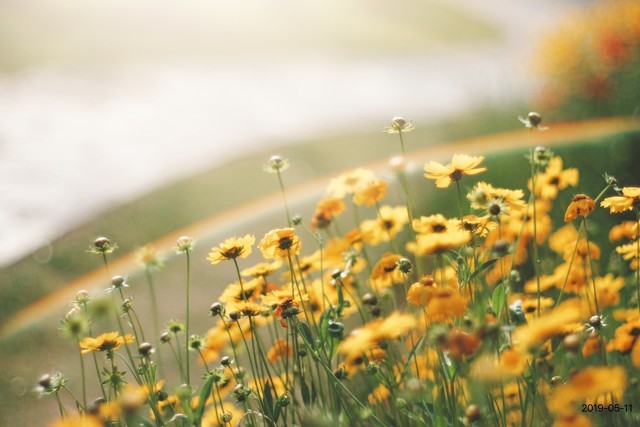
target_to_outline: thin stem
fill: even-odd
[[[86,385],[85,366],[83,356],[81,351],[79,350],[80,359],[81,373],[82,384],[83,402],[83,409],[86,409],[87,405],[86,389]],[[79,348],[80,341],[81,340],[77,339],[78,347]]]
[[[284,202],[285,210],[287,218],[287,222],[289,227],[292,227],[293,225],[289,209],[285,190],[283,182],[281,175],[280,170],[277,170],[277,175]]]
[[[190,254],[189,250],[185,250],[187,266],[186,277],[186,322],[185,326],[186,330],[185,337],[185,354],[186,372],[187,384],[190,388],[190,370],[189,345],[188,341],[189,339],[190,321],[189,323],[190,315]]]

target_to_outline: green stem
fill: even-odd
[[[185,340],[185,355],[186,371],[187,385],[191,388],[190,381],[190,371],[189,344],[188,339],[189,341],[190,321],[189,323],[190,315],[190,254],[189,250],[185,250],[187,264],[186,279],[186,322],[185,329],[186,327]]]

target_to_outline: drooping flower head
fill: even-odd
[[[245,235],[244,237],[238,238],[235,237],[229,238],[222,242],[219,247],[213,247],[207,258],[208,261],[215,265],[222,261],[235,259],[239,257],[246,258],[252,251],[252,246],[255,241],[255,236],[251,235]]]
[[[429,179],[435,179],[437,188],[447,188],[452,182],[459,181],[463,175],[475,175],[480,173],[486,171],[486,168],[477,166],[484,160],[483,156],[472,157],[467,155],[455,154],[453,157],[452,162],[445,165],[432,161],[424,165],[425,172],[424,176]]]
[[[579,194],[574,197],[569,205],[565,214],[564,221],[567,222],[571,221],[575,219],[579,216],[585,217],[595,209],[595,204],[594,200],[584,194]]]

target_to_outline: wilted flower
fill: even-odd
[[[567,209],[565,214],[564,221],[567,222],[571,221],[575,219],[579,216],[585,217],[595,209],[595,204],[594,200],[584,194],[577,194],[572,200]]]

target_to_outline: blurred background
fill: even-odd
[[[380,131],[398,114],[413,121],[417,128],[408,141],[408,149],[414,150],[464,138],[520,128],[516,116],[540,109],[547,123],[597,117],[634,116],[638,105],[640,12],[636,1],[541,0],[533,2],[455,0],[305,1],[286,0],[229,2],[213,0],[172,1],[0,0],[0,320],[4,326],[0,343],[0,387],[2,391],[0,425],[9,425],[16,412],[26,413],[27,425],[44,425],[56,408],[48,402],[34,404],[33,384],[42,373],[74,365],[64,359],[74,348],[57,334],[57,320],[68,310],[67,301],[81,288],[96,290],[107,285],[105,272],[93,272],[102,262],[85,251],[96,236],[106,235],[119,244],[120,273],[139,273],[126,253],[151,240],[167,253],[166,295],[179,294],[184,266],[171,258],[170,249],[178,235],[188,233],[200,240],[195,267],[212,273],[197,278],[203,307],[199,325],[206,330],[206,309],[233,274],[223,268],[212,270],[203,259],[211,245],[233,234],[252,232],[258,236],[283,222],[277,183],[261,172],[262,164],[277,151],[292,159],[286,179],[294,188],[292,198],[304,214],[313,195],[320,194],[328,181],[317,181],[346,168],[370,162],[383,170],[384,160],[397,153],[396,141]],[[146,292],[142,281],[135,293],[144,313]],[[180,316],[180,309],[167,303],[165,317]]]

